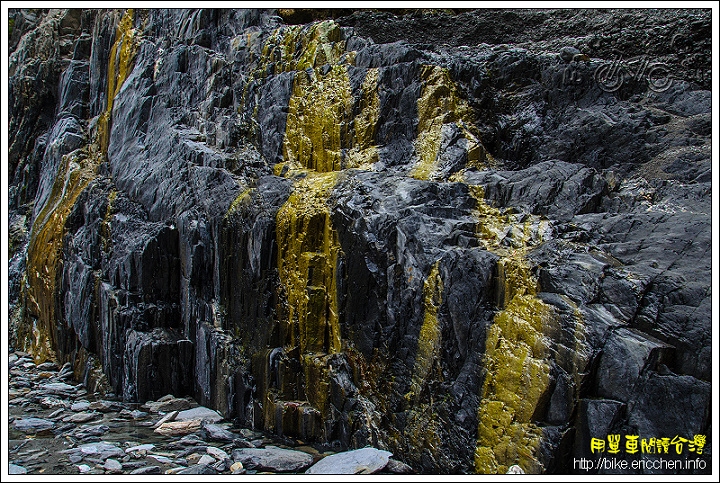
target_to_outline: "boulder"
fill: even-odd
[[[338,453],[325,457],[306,470],[305,474],[373,474],[383,469],[387,464],[392,453],[374,448],[368,447],[360,449]]]

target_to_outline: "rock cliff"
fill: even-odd
[[[593,457],[589,441],[615,434],[655,438],[708,434],[711,422],[711,179],[710,12],[701,10],[521,10],[437,11],[79,10],[11,10],[9,81],[10,279],[11,343],[42,361],[71,362],[86,387],[141,402],[168,394],[189,395],[240,425],[344,449],[371,445],[387,450],[419,471],[433,473],[504,473],[516,463],[527,473],[574,472],[572,458]]]

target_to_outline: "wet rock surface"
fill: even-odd
[[[711,100],[709,88],[710,13],[706,10],[357,11],[324,16],[269,10],[166,10],[13,10],[9,72],[10,269],[9,273],[12,464],[34,471],[210,474],[258,471],[232,457],[294,440],[317,460],[316,446],[337,452],[373,446],[422,473],[572,472],[571,457],[586,456],[590,439],[610,432],[658,438],[707,434],[711,426]],[[647,56],[661,76],[629,75],[635,64],[616,66],[617,57]],[[32,465],[56,449],[69,451],[44,466]]]

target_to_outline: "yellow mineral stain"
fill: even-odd
[[[556,315],[553,308],[537,298],[538,284],[525,257],[528,250],[542,242],[549,231],[548,223],[537,216],[506,213],[486,204],[482,187],[469,185],[470,194],[477,200],[478,236],[487,249],[499,255],[497,289],[497,304],[500,309],[495,316],[493,325],[488,329],[484,362],[487,372],[481,395],[478,417],[478,439],[475,454],[475,471],[482,474],[505,473],[512,464],[519,464],[526,473],[540,473],[543,469],[537,455],[542,433],[533,420],[534,413],[550,382],[549,348],[546,330],[556,324]]]
[[[379,112],[378,69],[369,69],[362,84],[359,100],[353,97],[347,67],[354,64],[355,52],[346,50],[346,43],[342,38],[341,27],[330,19],[304,26],[283,26],[275,30],[264,43],[256,67],[251,75],[251,79],[261,79],[272,73],[295,72],[292,93],[289,101],[283,152],[284,160],[274,167],[274,174],[291,177],[308,169],[320,172],[328,172],[351,168],[369,169],[378,158],[375,136]]]
[[[227,211],[225,218],[227,218],[235,214],[242,208],[246,206],[251,202],[252,198],[252,194],[255,188],[246,188],[245,190],[241,191],[237,197],[233,201]]]
[[[283,146],[284,158],[293,169],[303,167],[320,172],[336,171],[342,169],[342,148],[351,144],[349,129],[353,104],[347,69],[345,65],[334,65],[327,74],[323,75],[320,71],[298,72],[295,77],[292,95],[289,102],[285,141]]]
[[[331,20],[304,26],[287,26],[276,30],[264,44],[253,78],[260,79],[269,73],[294,72],[292,92],[288,107],[282,161],[274,167],[274,173],[294,180],[293,191],[276,216],[279,278],[288,304],[280,307],[280,333],[287,351],[298,349],[302,375],[301,388],[275,393],[270,391],[265,398],[264,416],[266,429],[302,426],[296,419],[300,413],[286,410],[300,403],[304,415],[327,412],[330,382],[329,365],[332,355],[343,350],[338,316],[337,267],[341,251],[337,231],[333,228],[328,199],[343,170],[350,168],[369,168],[377,159],[375,137],[379,106],[377,69],[368,69],[358,95],[353,95],[347,68],[354,64],[355,52],[348,52],[339,26]],[[293,397],[304,397],[306,401],[293,401]]]
[[[133,27],[133,9],[128,9],[120,20],[108,64],[108,102],[105,111],[99,116],[92,143],[63,157],[48,200],[34,222],[29,244],[26,277],[26,315],[32,322],[26,321],[25,328],[19,330],[19,340],[24,341],[24,349],[32,353],[36,361],[56,360],[54,333],[56,318],[56,287],[66,221],[79,195],[96,176],[98,165],[106,159],[109,136],[111,114],[114,96],[127,78],[137,47],[138,38]]]
[[[485,151],[480,141],[472,132],[476,130],[473,123],[470,109],[466,101],[459,96],[456,85],[452,80],[447,69],[436,66],[424,65],[421,71],[422,91],[417,101],[418,119],[418,132],[415,144],[418,160],[410,173],[411,177],[425,180],[432,179],[437,168],[441,147],[443,126],[454,123],[459,127],[467,142],[467,167],[481,168],[486,158]]]
[[[114,99],[130,73],[133,59],[136,55],[139,43],[139,35],[133,27],[134,15],[134,9],[128,9],[120,20],[116,34],[116,40],[112,46],[108,60],[107,103],[106,109],[100,116],[97,123],[96,136],[94,144],[99,152],[106,156],[109,140],[111,118]]]
[[[288,343],[293,346],[298,345],[302,353],[312,352],[331,353],[339,352],[341,348],[337,301],[337,260],[341,250],[336,230],[332,226],[327,199],[338,178],[338,173],[311,173],[296,183],[290,197],[277,214],[278,267],[281,282],[287,296],[288,306]]]
[[[306,26],[301,25],[283,26],[275,30],[263,47],[260,62],[261,66],[273,65],[275,75],[282,72],[299,71],[311,68],[318,68],[326,64],[337,64],[344,60],[349,61],[354,60],[343,56],[346,51],[346,43],[341,38],[341,27],[332,20],[326,20]]]
[[[379,157],[375,139],[380,109],[380,104],[378,88],[379,69],[373,68],[368,70],[361,88],[362,93],[359,104],[360,112],[353,118],[354,128],[354,140],[352,148],[347,152],[346,168],[371,169],[373,163],[377,162]]]

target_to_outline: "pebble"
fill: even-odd
[[[396,460],[390,457],[387,464],[383,470],[394,474],[413,474],[414,470],[408,465],[400,461]]]
[[[39,400],[39,404],[44,408],[49,409],[60,407],[66,407],[67,403],[60,399],[53,397],[44,397]]]
[[[131,447],[130,447],[125,450],[125,453],[128,453],[142,451],[151,451],[156,446],[153,444],[149,443],[147,444],[136,445]]]
[[[89,409],[106,413],[109,412],[119,410],[121,409],[121,406],[114,402],[106,401],[100,400],[102,401],[95,401],[89,404]]]
[[[222,441],[232,441],[236,439],[236,435],[235,435],[224,428],[218,425],[210,423],[203,424],[203,428],[205,432],[208,439]]]
[[[70,407],[71,410],[77,412],[85,411],[90,408],[90,403],[87,401],[80,401],[73,403]]]
[[[91,467],[85,464],[80,464],[82,465],[77,465],[78,470],[83,474],[88,473],[91,469]]]
[[[181,471],[186,469],[186,467],[184,466],[178,466],[178,467],[167,469],[165,472],[165,474],[170,475],[177,474]]]
[[[115,445],[103,442],[99,442],[97,443],[87,443],[79,446],[80,450],[83,454],[87,454],[94,455],[98,454],[104,459],[112,457],[120,457],[124,455],[124,451]]]
[[[198,463],[202,455],[196,452],[192,452],[194,453],[187,455],[187,460],[189,464],[193,465]]]
[[[217,461],[211,456],[206,454],[201,456],[197,464],[202,465],[211,465]]]
[[[37,366],[37,369],[41,371],[57,371],[58,367],[56,363],[52,362],[46,362]]]
[[[213,468],[209,466],[205,465],[201,465],[197,464],[181,470],[176,473],[179,474],[202,475],[217,474],[217,471]]]
[[[206,451],[207,454],[218,460],[222,460],[231,458],[230,457],[225,451],[219,448],[212,446],[207,446]]]
[[[97,425],[91,426],[86,425],[74,431],[73,434],[76,437],[83,440],[92,437],[97,437],[102,435],[109,431],[109,426],[101,424]]]
[[[55,411],[48,416],[47,419],[54,419],[63,414],[65,410],[64,408],[60,408]]]
[[[105,461],[105,462],[103,466],[104,469],[110,473],[118,473],[122,472],[123,467],[121,463],[114,459],[110,458]]]
[[[231,465],[230,470],[232,474],[240,474],[239,472],[240,470],[244,470],[244,466],[243,465],[241,462],[236,462]]]
[[[79,412],[63,418],[63,422],[84,423],[96,419],[102,415],[95,412]]]
[[[160,463],[166,464],[170,464],[173,462],[172,459],[168,458],[169,457],[159,455],[149,454],[148,457],[153,459]]]
[[[159,474],[162,474],[161,468],[158,466],[145,466],[131,471],[129,474],[134,475]]]
[[[525,474],[525,471],[518,465],[513,465],[509,467],[507,472],[505,473],[508,474]]]
[[[199,444],[204,443],[204,441],[194,434],[191,434],[184,436],[178,441],[180,444],[187,445],[195,445]]]
[[[176,410],[168,413],[164,416],[156,423],[151,427],[156,428],[162,425],[163,423],[170,422],[174,421],[177,416],[180,412]]]
[[[81,462],[83,460],[83,456],[81,455],[76,454],[72,454],[68,456],[68,457],[71,463],[74,464]]]

